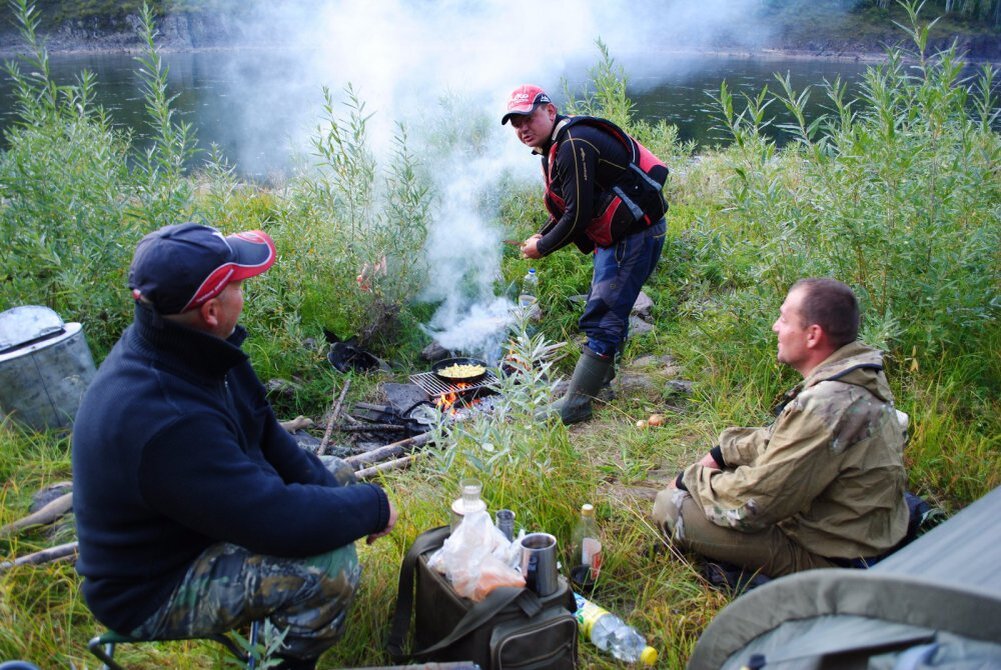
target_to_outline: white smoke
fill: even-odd
[[[244,168],[261,154],[263,143],[285,142],[302,151],[318,118],[322,85],[340,93],[349,83],[372,115],[366,126],[371,148],[379,155],[387,155],[398,122],[406,124],[411,137],[419,143],[422,129],[430,133],[442,99],[454,92],[475,104],[461,112],[473,122],[483,120],[476,151],[447,157],[433,168],[442,207],[434,213],[427,251],[433,275],[424,297],[443,303],[428,327],[444,347],[473,353],[487,338],[488,330],[503,326],[507,301],[493,296],[499,273],[503,232],[490,223],[494,213],[481,211],[482,194],[502,174],[539,179],[538,162],[499,121],[509,92],[522,83],[538,83],[560,102],[560,79],[565,77],[572,87],[586,86],[587,69],[600,59],[595,40],[600,39],[627,74],[642,75],[662,67],[670,52],[682,46],[718,48],[724,42],[735,48],[753,46],[764,28],[751,22],[761,0],[602,0],[513,3],[503,0],[297,0],[279,3],[255,3],[244,25],[250,42],[284,47],[269,64],[251,68],[235,79],[233,119],[246,130],[245,154],[235,158]],[[415,144],[409,148],[420,157],[431,154]]]

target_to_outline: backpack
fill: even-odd
[[[662,191],[669,173],[667,166],[651,152],[615,124],[605,119],[587,116],[573,116],[565,119],[559,123],[555,131],[556,140],[550,148],[547,163],[551,173],[560,142],[560,136],[566,129],[575,125],[588,125],[605,131],[623,145],[629,158],[629,164],[620,177],[601,195],[592,218],[585,231],[585,235],[598,247],[609,247],[627,235],[657,223],[667,212],[668,206]],[[545,204],[550,213],[555,219],[559,219],[565,209],[565,202],[551,190],[551,176],[547,172]]]

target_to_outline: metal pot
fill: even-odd
[[[487,366],[486,362],[480,359],[463,357],[452,358],[444,359],[435,363],[432,367],[432,372],[437,376],[452,383],[473,383],[485,377]],[[469,376],[455,376],[444,374],[441,371],[454,365],[472,365],[481,366],[484,370],[480,374]]]

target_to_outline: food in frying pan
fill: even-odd
[[[460,379],[476,377],[485,373],[486,369],[481,365],[459,364],[454,364],[437,371],[439,375],[449,378],[456,379]]]

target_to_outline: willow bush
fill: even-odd
[[[839,80],[820,87],[829,100],[829,114],[809,121],[802,112],[808,91],[795,92],[785,76],[777,75],[775,87],[736,103],[724,83],[716,97],[721,123],[733,139],[730,146],[690,167],[681,196],[691,222],[674,243],[684,267],[673,290],[678,301],[675,348],[688,365],[703,371],[704,392],[726,405],[739,402],[743,388],[758,386],[763,390],[758,410],[742,418],[745,422],[767,421],[767,405],[773,394],[797,381],[795,374],[774,365],[774,338],[769,329],[787,287],[803,276],[834,276],[854,287],[863,306],[862,339],[887,351],[887,364],[900,408],[912,415],[912,439],[907,451],[913,486],[962,505],[1001,483],[998,443],[999,365],[994,353],[999,346],[1001,215],[1001,138],[992,128],[1000,111],[990,93],[995,73],[985,66],[974,78],[961,79],[962,66],[953,49],[931,55],[926,54],[927,26],[920,26],[915,5],[910,3],[912,51],[888,50],[886,63],[868,68],[859,100],[849,102]],[[771,123],[770,109],[785,106],[795,119],[784,127],[792,141],[781,149],[761,131]],[[741,372],[720,377],[714,371],[734,367]],[[770,369],[761,369],[758,362],[771,359]],[[964,463],[977,462],[974,475]]]
[[[807,125],[804,119],[790,129],[796,143],[778,160],[765,151],[740,156],[744,164],[735,167],[742,181],[732,205],[737,214],[749,213],[761,232],[746,239],[763,259],[752,279],[770,286],[786,286],[801,275],[837,276],[861,292],[870,333],[894,350],[934,358],[945,350],[982,352],[996,331],[1001,292],[997,279],[1001,229],[998,218],[1001,195],[1001,139],[990,125],[999,112],[990,96],[992,71],[986,67],[974,82],[959,79],[962,65],[953,49],[928,57],[924,51],[928,29],[919,27],[912,13],[915,51],[889,50],[887,63],[867,69],[859,103],[848,103],[838,82],[825,86],[834,113]],[[791,90],[787,80],[779,76],[780,92],[774,97],[802,120],[802,97]],[[770,144],[755,136],[758,148]],[[970,98],[976,98],[974,115],[970,111]]]
[[[0,204],[0,303],[8,307],[24,304],[46,304],[68,319],[110,324],[115,329],[125,324],[110,286],[122,284],[122,268],[129,253],[119,235],[107,233],[120,225],[126,226],[130,175],[124,166],[128,140],[113,129],[108,116],[91,102],[95,79],[87,72],[81,73],[74,85],[58,86],[51,77],[47,52],[36,37],[37,16],[21,2],[22,31],[32,51],[23,68],[16,62],[8,62],[5,67],[15,86],[16,120],[5,133],[9,148],[0,157]]]
[[[423,282],[425,267],[421,256],[426,235],[430,185],[408,144],[406,129],[398,125],[388,166],[381,171],[368,145],[367,120],[364,103],[348,86],[345,117],[341,117],[330,90],[324,89],[323,119],[312,139],[312,163],[301,167],[288,182],[277,213],[277,232],[290,242],[288,261],[300,296],[303,318],[314,321],[341,339],[358,335],[362,343],[368,345],[407,308]]]

